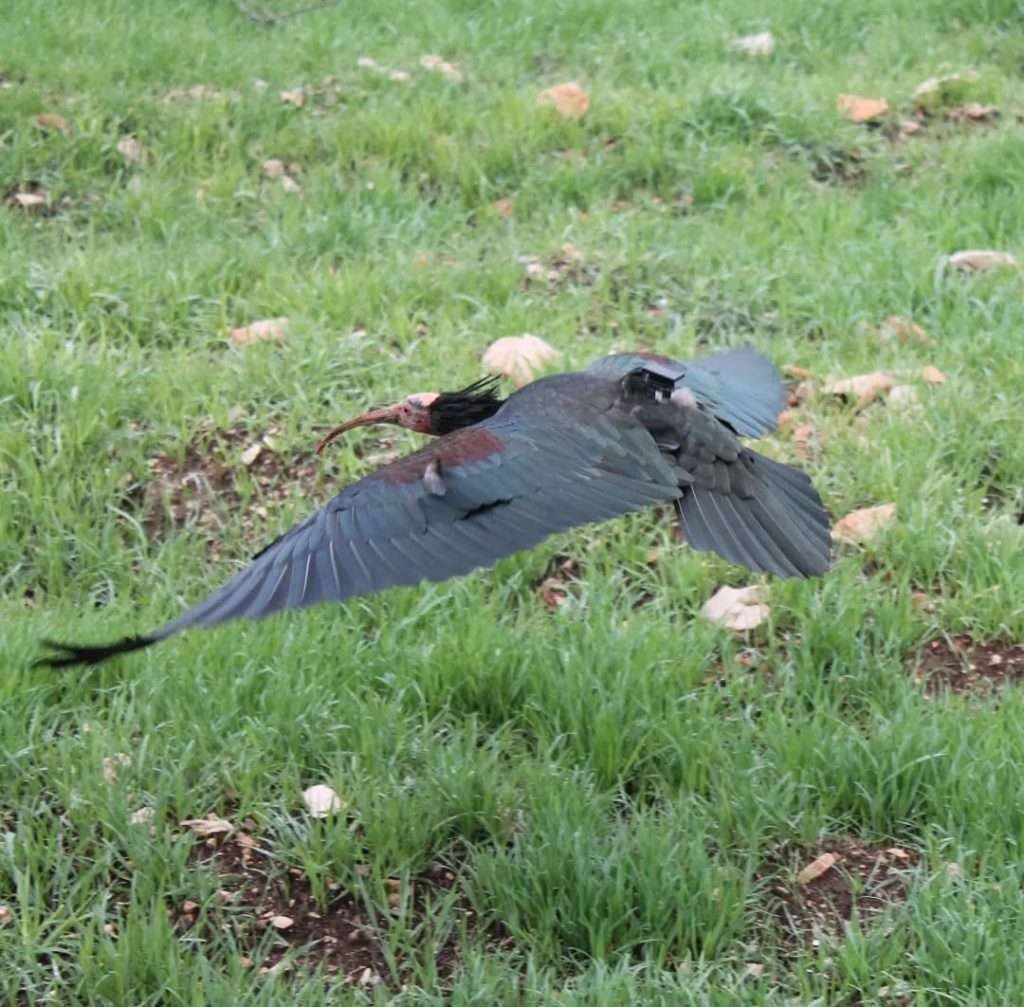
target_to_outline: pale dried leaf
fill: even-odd
[[[767,590],[762,584],[743,588],[722,587],[706,602],[701,611],[703,617],[726,628],[738,631],[742,631],[754,629],[766,620],[770,613],[770,607],[764,603]]]
[[[28,210],[33,210],[43,206],[47,203],[47,195],[45,190],[34,190],[36,191],[19,190],[11,194],[8,198],[9,204]]]
[[[136,825],[140,825],[149,824],[155,818],[155,811],[152,807],[144,806],[131,813],[129,817],[129,824]]]
[[[496,213],[501,217],[506,219],[512,217],[514,210],[514,199],[511,197],[504,197],[495,201],[492,205]]]
[[[411,74],[404,70],[398,69],[394,69],[389,71],[387,75],[390,80],[396,82],[408,82],[411,78]]]
[[[290,175],[285,174],[280,177],[280,184],[283,191],[290,194],[296,194],[301,193],[302,189],[299,183]]]
[[[68,127],[69,123],[65,117],[56,113],[41,113],[35,117],[36,124],[42,128],[47,129],[54,129],[64,132]]]
[[[102,930],[107,936],[116,937],[118,933],[118,929],[116,924],[112,922],[103,923]]]
[[[125,753],[116,753],[112,756],[107,756],[102,758],[102,773],[104,780],[107,784],[113,784],[117,781],[120,767],[125,767],[131,764],[131,759],[129,755]]]
[[[232,833],[233,829],[231,822],[211,812],[208,817],[182,820],[179,825],[192,831],[197,835],[204,838]]]
[[[896,503],[888,503],[881,505],[855,510],[839,520],[832,529],[832,537],[839,541],[854,544],[870,541],[895,520],[896,514]]]
[[[281,103],[288,104],[298,108],[302,108],[306,100],[306,95],[303,88],[290,89],[282,90],[279,95]]]
[[[356,62],[358,67],[379,73],[386,73],[388,69],[371,57],[363,56],[358,58]]]
[[[286,338],[289,322],[288,317],[279,317],[255,321],[246,326],[233,329],[230,335],[232,342],[237,346],[242,347],[261,342],[281,342]]]
[[[262,164],[262,171],[265,176],[272,179],[284,176],[286,173],[285,163],[281,160],[276,158],[266,159]]]
[[[294,969],[295,965],[294,961],[288,958],[283,958],[272,966],[262,966],[259,971],[260,975],[276,976]]]
[[[885,318],[879,325],[879,336],[882,342],[917,343],[930,346],[935,342],[930,338],[922,327],[910,319],[895,315]]]
[[[0,926],[3,926],[9,923],[13,918],[13,912],[7,905],[0,905]]]
[[[193,900],[185,899],[180,906],[180,912],[186,915],[193,915],[197,913],[201,907],[199,903]]]
[[[813,457],[814,453],[814,445],[816,438],[815,428],[810,423],[804,423],[795,426],[792,432],[792,438],[797,454],[804,459],[809,459]]]
[[[539,105],[553,107],[563,118],[573,120],[581,119],[585,114],[589,106],[590,100],[588,95],[576,82],[566,82],[544,90],[538,96],[537,101]]]
[[[293,926],[294,922],[293,918],[283,915],[276,915],[270,918],[270,925],[279,930],[285,930]]]
[[[885,372],[878,371],[867,374],[831,381],[824,386],[825,393],[854,399],[858,407],[864,406],[874,400],[887,394],[896,383],[892,375]]]
[[[947,379],[943,372],[931,365],[927,365],[920,370],[919,375],[921,379],[930,384],[940,384],[945,383]]]
[[[839,859],[834,854],[827,851],[808,864],[797,874],[797,882],[801,885],[807,885],[832,869]]]
[[[968,122],[991,122],[999,116],[1000,112],[997,106],[981,104],[977,102],[970,102],[960,105],[947,107],[944,111],[945,118],[953,121]]]
[[[131,135],[127,135],[120,138],[116,146],[116,148],[126,162],[135,164],[139,164],[143,162],[147,155],[147,151],[143,144],[135,137]]]
[[[264,445],[260,442],[255,442],[242,452],[240,459],[242,463],[245,467],[251,467],[261,455]]]
[[[840,94],[837,98],[837,106],[840,112],[854,123],[867,123],[882,117],[889,111],[889,103],[884,97],[876,98],[869,98],[856,95]]]
[[[435,54],[425,54],[420,59],[420,65],[424,68],[439,73],[447,80],[454,83],[462,82],[464,78],[462,71],[455,65],[446,61],[441,57]]]
[[[303,793],[303,800],[311,816],[315,818],[324,818],[332,814],[343,810],[349,805],[341,800],[335,790],[325,785],[319,784],[308,787]]]
[[[1018,267],[1018,262],[1012,254],[1006,252],[994,250],[964,250],[951,254],[948,259],[949,264],[952,268],[963,271],[983,271],[1003,266]]]
[[[750,962],[746,964],[745,973],[748,977],[756,979],[763,976],[765,969],[764,963]]]
[[[535,375],[544,365],[557,359],[562,355],[542,339],[528,333],[518,336],[501,338],[492,343],[483,354],[482,361],[484,368],[490,373],[508,377],[519,387],[531,382]]]
[[[765,31],[758,33],[739,37],[732,39],[732,48],[747,55],[760,56],[769,56],[774,52],[775,40],[771,31]]]

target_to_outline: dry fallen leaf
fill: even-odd
[[[155,815],[155,810],[151,807],[146,806],[138,809],[129,816],[129,824],[136,825],[142,825],[150,823],[153,819]]]
[[[927,365],[918,372],[921,379],[928,383],[935,384],[941,384],[946,382],[946,376],[938,369],[931,365]]]
[[[420,65],[424,68],[438,73],[447,80],[454,83],[462,82],[464,78],[462,71],[455,65],[446,61],[440,56],[433,54],[424,54],[420,60]]]
[[[245,467],[250,467],[254,464],[261,454],[263,449],[263,444],[258,441],[248,447],[240,456],[240,460]]]
[[[263,174],[268,178],[277,178],[286,174],[285,163],[281,160],[276,158],[272,158],[264,161],[261,166]]]
[[[765,969],[764,963],[749,962],[746,966],[745,973],[748,977],[756,979],[763,976]]]
[[[894,315],[886,318],[879,325],[879,336],[882,342],[917,343],[930,346],[935,342],[930,338],[922,327],[910,319]]]
[[[889,103],[884,97],[878,98],[870,98],[854,95],[841,94],[837,96],[838,110],[854,123],[865,123],[873,121],[885,115],[889,110]]]
[[[836,540],[852,544],[863,543],[871,540],[896,519],[896,503],[888,503],[881,505],[855,510],[842,518],[833,526],[832,537]]]
[[[485,369],[490,373],[508,377],[519,387],[529,383],[544,365],[559,358],[562,354],[542,339],[530,334],[501,338],[492,343],[483,354],[482,362]]]
[[[732,39],[732,48],[747,55],[760,56],[769,56],[774,52],[775,40],[771,31],[757,33]]]
[[[37,183],[29,183],[29,187],[20,187],[9,194],[5,199],[6,205],[29,211],[36,211],[46,206],[48,199],[48,193],[46,189]]]
[[[540,106],[551,106],[565,119],[577,120],[582,118],[589,107],[590,99],[586,92],[575,82],[567,82],[544,90],[538,96],[537,101]]]
[[[130,135],[127,135],[120,138],[116,146],[117,150],[128,163],[139,164],[143,162],[147,156],[147,151],[143,144],[135,137]]]
[[[213,813],[206,818],[188,819],[180,821],[179,825],[184,828],[188,828],[200,837],[208,837],[230,833],[234,830],[231,822]]]
[[[1018,267],[1018,262],[1014,256],[1007,252],[992,250],[963,250],[950,255],[948,259],[949,264],[952,268],[963,271],[981,271],[1004,266]]]
[[[283,191],[290,194],[296,194],[301,193],[302,189],[299,183],[290,175],[285,174],[280,177],[280,184]]]
[[[347,803],[341,800],[338,795],[331,787],[324,785],[313,785],[303,792],[303,800],[311,816],[315,818],[324,818],[329,815],[343,810],[347,807]]]
[[[284,930],[289,928],[294,925],[294,920],[290,917],[283,915],[276,915],[270,918],[270,925],[279,930]]]
[[[944,111],[945,117],[951,121],[968,122],[990,122],[998,118],[1000,112],[998,106],[986,105],[975,102],[969,102],[962,105],[947,107]]]
[[[703,617],[726,628],[738,631],[750,630],[756,628],[768,618],[771,609],[764,602],[767,590],[762,584],[743,588],[722,587],[707,601],[700,612]]]
[[[837,862],[838,858],[834,854],[827,852],[822,854],[803,868],[796,877],[799,885],[807,885],[830,870]]]
[[[506,219],[511,217],[514,211],[514,199],[511,197],[505,197],[495,201],[492,205],[496,213],[501,217]]]
[[[306,100],[306,95],[304,89],[300,88],[282,90],[279,95],[281,103],[291,105],[297,108],[302,108]]]
[[[847,398],[854,399],[858,408],[863,406],[878,398],[887,394],[896,383],[892,375],[885,372],[878,371],[869,374],[859,375],[848,378],[831,381],[824,386],[825,393]]]
[[[54,129],[64,132],[68,127],[68,122],[66,118],[59,114],[55,113],[41,113],[35,117],[36,124],[42,128],[47,129]]]
[[[0,905],[0,926],[3,926],[10,922],[13,918],[13,912],[7,905]]]
[[[281,317],[259,320],[242,327],[236,328],[231,331],[230,338],[236,346],[242,347],[261,342],[281,342],[286,338],[289,321],[288,317]]]
[[[113,784],[117,781],[119,769],[131,764],[131,759],[129,755],[125,753],[116,753],[112,756],[103,757],[102,762],[102,774],[104,779],[107,784]]]

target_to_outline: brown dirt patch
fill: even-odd
[[[556,554],[550,559],[544,573],[530,585],[550,612],[556,610],[566,602],[572,590],[572,585],[580,579],[582,572],[581,564],[574,558],[564,554]]]
[[[434,861],[425,871],[405,884],[398,878],[382,878],[388,895],[385,905],[373,906],[335,881],[327,881],[327,899],[318,902],[308,877],[299,867],[286,868],[274,859],[268,842],[241,830],[224,837],[212,837],[197,845],[192,862],[218,873],[217,904],[203,908],[187,899],[170,911],[176,930],[196,936],[226,930],[232,933],[244,968],[257,968],[262,974],[321,968],[330,977],[369,990],[379,985],[398,987],[413,976],[416,964],[431,960],[441,981],[450,979],[461,965],[465,945],[470,942],[496,951],[509,946],[510,938],[502,924],[481,919],[462,891],[458,859]],[[401,950],[388,954],[389,935],[400,913],[404,913],[403,930],[415,936],[414,961],[401,959]],[[435,912],[442,900],[453,901],[448,914],[450,927],[437,926]],[[365,875],[369,888],[374,888],[368,866]]]
[[[523,269],[523,288],[528,290],[531,286],[544,285],[553,288],[559,288],[594,285],[599,275],[597,267],[586,262],[583,253],[572,244],[566,243],[557,252],[543,259],[533,255],[520,255],[517,260]]]
[[[1024,645],[1003,641],[977,642],[965,635],[933,640],[911,659],[914,674],[930,695],[945,692],[962,693],[990,693],[1005,685],[1024,681]]]
[[[840,937],[855,913],[862,923],[881,913],[886,907],[906,901],[908,891],[904,872],[920,860],[914,852],[899,846],[870,845],[852,837],[822,838],[815,844],[785,844],[772,853],[759,877],[766,882],[771,914],[786,944],[795,947],[814,947],[821,936]]]
[[[867,155],[860,147],[847,148],[828,147],[814,153],[810,158],[810,170],[812,178],[819,183],[852,186],[860,185],[866,180],[868,173]]]
[[[325,473],[312,448],[298,453],[281,453],[276,445],[279,429],[274,423],[257,433],[239,424],[225,429],[204,423],[196,430],[181,456],[161,452],[149,458],[147,480],[129,487],[126,504],[138,514],[149,539],[158,540],[187,525],[207,534],[211,553],[219,552],[218,532],[224,527],[241,528],[243,539],[251,546],[266,537],[271,514],[295,494],[310,502],[311,508],[337,491],[335,485]]]

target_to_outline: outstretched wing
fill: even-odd
[[[691,362],[679,362],[657,354],[643,352],[614,354],[594,361],[588,368],[589,372],[618,377],[636,368],[656,365],[665,376],[674,379],[677,388],[690,388],[701,407],[742,436],[758,437],[776,430],[777,419],[785,404],[785,388],[779,373],[769,359],[751,347],[723,351]]]
[[[258,619],[282,610],[335,601],[425,580],[437,581],[460,575],[534,545],[556,532],[679,497],[678,477],[661,456],[650,434],[634,418],[614,412],[588,413],[585,423],[573,424],[550,414],[499,416],[448,435],[352,484],[316,513],[277,539],[226,585],[170,623],[149,634],[103,647],[58,646],[63,652],[43,661],[52,665],[88,663],[148,645],[189,627],[216,625],[237,618]]]

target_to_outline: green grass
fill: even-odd
[[[510,950],[472,946],[454,982],[438,979],[407,919],[392,928],[393,952],[414,970],[408,989],[377,990],[376,1003],[417,1004],[880,1004],[884,986],[916,1005],[1023,1002],[1024,699],[927,698],[904,669],[905,654],[940,632],[1020,638],[1024,630],[1022,277],[1011,269],[971,278],[938,269],[942,254],[984,246],[1024,255],[1023,8],[1010,0],[928,0],[524,3],[345,3],[267,28],[251,23],[232,2],[11,3],[3,19],[0,190],[36,180],[65,206],[51,217],[0,206],[0,906],[0,1000],[13,1003],[359,1003],[367,997],[310,974],[272,979],[241,970],[231,932],[212,927],[201,942],[173,932],[168,908],[213,897],[217,881],[193,862],[177,820],[213,811],[255,819],[283,865],[357,885],[356,865],[371,865],[362,897],[386,913],[385,876],[413,877],[435,858],[460,850],[469,898],[512,931]],[[749,582],[743,571],[669,543],[668,529],[646,515],[582,530],[465,579],[183,638],[85,674],[31,670],[40,637],[102,640],[151,628],[218,583],[251,551],[230,513],[215,559],[200,528],[149,542],[124,497],[155,453],[181,454],[200,422],[283,425],[278,451],[299,454],[329,424],[391,396],[471,381],[493,337],[542,334],[573,368],[612,348],[646,345],[681,357],[746,342],[824,377],[933,363],[948,375],[909,416],[874,405],[858,428],[849,406],[818,401],[810,409],[825,446],[811,471],[833,513],[895,500],[899,521],[865,551],[844,550],[825,579],[771,585],[772,622],[751,641],[769,675],[750,673],[735,660],[745,644],[697,618],[716,585]],[[774,845],[828,832],[903,843],[921,853],[907,902],[837,945],[788,958],[765,925],[758,868]],[[841,119],[836,93],[885,94],[902,115],[923,78],[971,66],[980,72],[967,97],[1002,107],[995,126],[936,125],[904,144]],[[592,269],[588,283],[524,286],[518,255],[552,256],[569,241]],[[556,551],[584,559],[583,577],[559,612],[547,612],[531,587]],[[593,105],[579,124],[536,111],[536,91],[569,78],[588,88]],[[360,827],[303,819],[301,789],[325,780],[348,798]],[[236,351],[225,338],[230,327],[277,314],[292,319],[287,342]],[[892,314],[915,318],[936,346],[883,346],[864,329]],[[777,35],[776,55],[759,61],[730,52],[728,37],[768,28]],[[267,157],[300,162],[301,197],[260,176]],[[323,465],[341,484],[365,472],[349,438]],[[461,62],[467,81],[457,86],[416,67],[427,51]],[[337,78],[300,110],[278,102],[279,90],[317,83]],[[200,83],[225,91],[218,99],[165,102],[165,91]],[[414,72],[404,85],[356,67],[361,55]],[[310,509],[298,496],[268,517],[267,538]],[[150,150],[144,166],[126,165],[115,145],[131,132]],[[863,179],[812,177],[859,156]],[[115,786],[103,782],[103,757],[131,754]],[[154,836],[127,820],[142,805],[156,809]],[[34,125],[44,111],[68,117],[66,134]],[[933,595],[932,612],[912,608],[911,590]],[[749,961],[767,965],[761,980],[743,978]],[[511,220],[491,205],[514,196]]]

